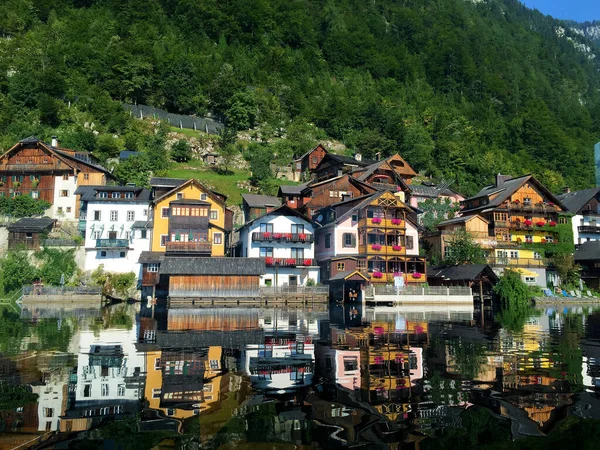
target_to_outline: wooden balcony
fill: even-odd
[[[382,245],[375,244],[373,245],[359,245],[359,254],[367,255],[392,256],[402,256],[406,255],[406,247],[402,246]]]
[[[371,283],[394,283],[394,277],[393,273],[387,273],[379,272],[383,276],[379,277],[373,276],[378,272],[372,272],[368,274],[371,276]],[[421,277],[415,277],[414,274],[408,273],[403,274],[406,283],[426,283],[427,281],[425,274],[421,274]]]
[[[191,242],[166,242],[166,253],[191,254],[211,254],[212,250],[212,244],[210,241],[198,242],[193,241]]]
[[[311,258],[278,258],[266,257],[265,262],[267,267],[313,267],[317,266],[316,261]]]
[[[361,218],[358,223],[358,227],[378,228],[391,229],[405,229],[405,221],[401,219],[389,218],[386,219],[382,218]]]
[[[313,234],[303,233],[285,233],[263,232],[252,232],[252,240],[256,242],[280,242],[303,243],[311,243],[314,241]]]
[[[129,244],[129,239],[96,239],[96,249],[124,249],[128,248]]]
[[[550,204],[539,203],[535,204],[527,203],[516,203],[506,202],[500,206],[500,209],[505,209],[513,211],[539,212],[544,213],[557,213],[561,211],[556,205]]]
[[[495,266],[522,267],[544,268],[547,264],[543,259],[527,258],[519,258],[497,257],[488,257],[488,264]]]

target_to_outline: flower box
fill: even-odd
[[[372,245],[371,249],[375,251],[380,251],[382,248],[382,246],[378,244],[373,244],[375,245]]]
[[[291,266],[295,266],[296,264],[296,259],[292,258],[288,258],[287,260],[286,258],[286,265]]]
[[[536,224],[538,227],[542,227],[546,225],[546,222],[544,221],[540,221],[536,222]]]
[[[302,233],[299,234],[299,238],[301,241],[305,241],[306,239],[306,234]]]
[[[526,220],[523,222],[525,226],[530,226],[534,223],[530,220]]]
[[[416,279],[420,279],[422,276],[422,274],[418,272],[414,272],[412,275],[413,278]]]
[[[380,224],[382,223],[382,219],[380,218],[372,218],[371,221],[372,224]]]
[[[391,223],[394,225],[401,225],[402,222],[401,219],[393,218],[395,219],[391,219]]]
[[[305,266],[311,266],[312,264],[312,259],[304,259],[303,264]]]
[[[402,250],[402,246],[398,245],[393,245],[392,248],[392,250],[396,251],[400,251]]]
[[[517,199],[513,201],[514,204],[519,205],[520,203],[521,202]]]
[[[272,266],[274,262],[274,259],[271,257],[267,257],[265,260],[266,265],[268,266]]]
[[[554,221],[550,221],[552,222],[549,222],[549,226],[552,227],[558,226],[556,225],[558,224]]]
[[[293,236],[291,233],[287,233],[286,235],[285,233],[285,238],[290,241],[292,240]]]
[[[282,236],[281,233],[274,233],[273,236],[273,238],[277,240],[280,239],[281,239]]]
[[[374,277],[372,278],[376,278],[380,279],[383,278],[383,273],[378,271],[374,271],[376,272],[373,272],[372,276]]]
[[[270,232],[265,232],[264,231],[263,236],[266,239],[270,239],[272,237],[272,233]]]
[[[398,277],[402,276],[402,273],[400,272],[394,272],[393,275],[393,277]]]

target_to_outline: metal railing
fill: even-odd
[[[495,266],[504,266],[527,267],[546,267],[547,263],[544,259],[530,258],[516,258],[494,257],[488,257],[488,264]]]
[[[449,287],[439,286],[405,286],[401,288],[397,288],[393,285],[368,286],[365,293],[369,296],[374,295],[411,295],[434,296],[457,296],[472,295],[472,289],[469,287],[453,286]]]
[[[286,286],[278,287],[268,286],[266,287],[260,287],[260,291],[261,295],[266,296],[273,296],[289,294],[314,295],[328,295],[329,291],[329,286]]]
[[[191,242],[166,242],[166,252],[187,253],[210,253],[212,250],[212,244],[210,241],[202,242]]]
[[[129,239],[96,239],[96,248],[127,248],[129,245]]]
[[[257,242],[264,241],[290,242],[313,243],[313,235],[306,233],[285,233],[263,232],[252,232],[252,240]]]
[[[98,286],[65,286],[61,287],[34,285],[29,285],[27,286],[23,286],[22,293],[24,295],[100,295],[102,292],[102,288]]]
[[[277,266],[284,267],[310,266],[312,266],[316,264],[315,260],[311,258],[272,258],[268,257],[264,259],[267,267]]]
[[[600,226],[578,226],[578,232],[581,233],[589,233],[596,234],[600,233]]]
[[[46,239],[42,241],[42,245],[45,247],[75,247],[80,245],[80,242],[70,239]]]

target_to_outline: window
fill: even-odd
[[[98,197],[104,199],[108,198],[108,193],[106,192],[99,192],[98,195]]]
[[[101,386],[101,396],[108,396],[109,394],[109,384],[107,383],[102,383]]]
[[[67,190],[60,190],[59,192],[59,196],[62,197],[68,197],[69,195],[69,191]]]
[[[312,156],[312,164],[317,164],[318,160],[317,156]]]
[[[331,235],[330,233],[325,236],[325,248],[331,248]]]
[[[523,199],[523,203],[526,205],[531,205],[531,200],[532,202],[531,198],[530,198],[527,197]]]
[[[143,209],[143,217],[147,217],[148,213],[148,209]]]
[[[91,382],[88,382],[83,385],[83,397],[86,398],[91,397]]]
[[[53,417],[54,415],[54,409],[52,408],[45,408],[47,407],[43,408],[43,413],[44,417]]]
[[[200,200],[207,200],[207,194],[205,193],[201,193],[200,198]]]
[[[348,248],[354,248],[356,245],[356,236],[352,233],[344,233],[343,236],[343,247]]]
[[[160,398],[162,390],[160,389],[162,388],[153,388],[152,394],[152,398]]]
[[[551,243],[554,241],[554,237],[552,236],[546,236],[544,237],[546,241],[546,242]]]
[[[69,177],[69,176],[68,174],[64,174],[62,177],[63,180],[68,181]]]
[[[110,221],[114,221],[113,222],[118,220],[118,211],[113,210],[111,211],[110,212]]]
[[[117,390],[117,396],[121,397],[125,396],[126,388],[125,384],[119,384]]]
[[[533,252],[534,258],[535,259],[539,260],[542,259],[542,256],[540,252],[535,251]]]
[[[345,263],[341,262],[338,262],[337,265],[337,271],[340,272],[345,270]]]
[[[113,192],[111,196],[112,198],[117,199],[121,197],[121,194],[118,192]]]
[[[525,282],[526,283],[535,283],[535,277],[531,277],[527,276],[525,278],[524,276]]]
[[[559,217],[558,219],[558,223],[561,224],[566,224],[568,223],[568,219],[565,217]]]
[[[47,421],[45,425],[45,431],[50,432],[48,431],[52,431],[52,421]]]
[[[66,207],[66,212],[69,213],[71,212],[72,208],[70,207]]]
[[[31,197],[34,199],[38,199],[39,197],[39,191],[31,191]]]
[[[126,252],[122,251],[121,251],[119,255],[121,259],[122,258],[125,258],[126,256]]]
[[[344,358],[343,362],[344,364],[344,371],[353,371],[358,370],[358,366],[357,359],[355,358]]]
[[[131,232],[129,231],[125,231],[125,237],[128,241],[129,240],[131,236]]]
[[[127,221],[134,221],[135,219],[135,211],[127,211]]]
[[[140,238],[143,239],[147,239],[147,230],[140,230]]]
[[[412,250],[414,247],[414,240],[413,236],[407,236],[409,235],[405,236],[405,243],[406,249],[408,249]]]
[[[512,250],[514,251],[510,251],[510,258],[513,259],[518,259],[519,257],[519,253],[520,252]]]
[[[134,193],[132,192],[126,192],[125,194],[125,198],[128,199],[133,199],[134,197]]]
[[[210,363],[210,369],[215,370],[219,369],[220,363],[219,365],[219,360],[210,360],[209,365]]]
[[[291,257],[295,259],[304,259],[304,249],[302,248],[292,248],[291,251]]]
[[[169,216],[169,208],[167,207],[163,207],[161,211],[161,217],[166,218],[170,217]]]
[[[273,224],[269,224],[271,223],[267,224],[260,224],[260,232],[263,233],[268,232],[272,233],[273,231]]]
[[[216,244],[222,244],[222,233],[214,233],[213,236],[213,243]]]
[[[165,247],[168,239],[168,235],[161,235],[160,238],[160,245],[161,247]]]
[[[147,266],[147,271],[153,273],[157,273],[159,269],[159,264],[157,263],[149,263]]]
[[[211,210],[210,213],[210,220],[218,220],[218,211],[216,210]]]
[[[352,214],[351,218],[352,222],[357,222],[358,220],[358,214]]]
[[[528,243],[533,243],[533,236],[531,235],[525,235],[525,242]]]
[[[260,250],[260,257],[273,257],[273,248],[271,247],[261,247]]]
[[[89,175],[88,173],[84,173],[83,178],[85,180],[89,180]]]
[[[93,239],[100,239],[101,237],[101,231],[94,231],[92,234]]]
[[[180,192],[179,191],[176,195],[176,199],[179,200],[183,199],[184,197],[184,193]]]
[[[292,224],[291,227],[291,232],[294,234],[302,234],[305,232],[304,229],[304,225]]]
[[[101,257],[106,257],[107,253],[106,251],[101,251],[100,254]]]
[[[101,219],[101,211],[94,211],[93,213],[94,221],[100,221]]]
[[[64,213],[63,212],[63,208],[62,207],[58,207],[57,209],[57,213],[60,214]]]
[[[175,409],[173,408],[167,408],[167,415],[170,416],[174,416],[175,414]]]

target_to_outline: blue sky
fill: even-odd
[[[570,19],[582,22],[595,20],[600,21],[600,0],[521,0],[522,3],[531,8],[537,9],[544,14],[552,16],[559,19]]]

